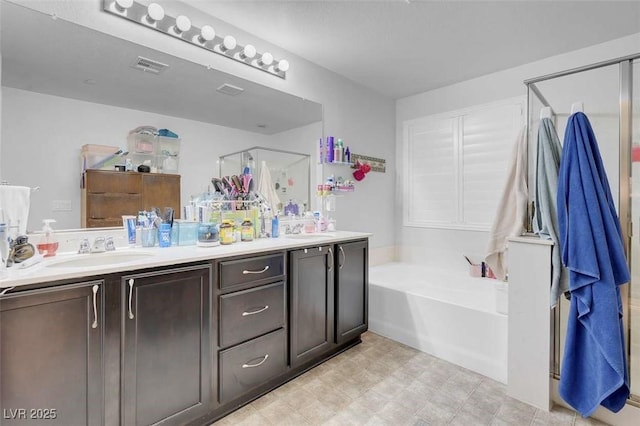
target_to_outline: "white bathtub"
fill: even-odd
[[[504,383],[507,379],[507,318],[502,307],[501,297],[507,297],[502,288],[503,284],[491,279],[469,277],[465,270],[458,272],[402,263],[391,263],[369,268],[369,330],[400,342]]]

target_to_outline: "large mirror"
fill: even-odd
[[[48,15],[8,1],[1,0],[2,103],[2,136],[0,148],[0,179],[14,185],[40,187],[32,194],[28,230],[38,230],[43,218],[54,218],[58,228],[78,228],[80,224],[80,181],[81,173],[80,150],[84,144],[111,145],[126,148],[128,131],[140,126],[166,128],[179,135],[182,140],[179,165],[182,205],[186,204],[191,196],[210,189],[211,177],[218,175],[218,158],[223,155],[256,146],[313,154],[322,135],[322,105],[251,82]],[[133,66],[140,56],[167,65],[159,74],[143,71]],[[215,90],[225,84],[244,89],[234,96]]]

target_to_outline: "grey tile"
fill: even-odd
[[[402,390],[409,384],[390,376],[388,378],[380,382],[371,388],[379,394],[386,395],[394,395]]]
[[[373,414],[352,408],[348,408],[341,411],[322,425],[327,426],[338,426],[351,425],[358,426],[365,425],[373,416]]]
[[[422,395],[413,392],[405,388],[394,396],[393,400],[401,405],[413,413],[415,413],[420,409],[426,405],[427,399]]]
[[[375,415],[371,417],[371,418],[366,424],[366,426],[390,426],[393,424],[386,421],[380,417],[376,415]]]
[[[449,424],[456,426],[477,426],[490,425],[493,420],[493,416],[491,416],[487,419],[488,418],[480,418],[469,412],[459,411],[454,417]]]
[[[487,425],[491,424],[495,414],[480,407],[473,406],[469,405],[463,405],[460,410],[453,419],[453,423],[462,425],[464,424],[468,425],[477,424]],[[463,423],[463,419],[468,420]]]
[[[406,422],[413,417],[414,412],[408,409],[404,406],[395,401],[389,401],[375,414],[391,424],[402,424]]]
[[[372,412],[377,412],[387,401],[391,400],[391,395],[382,395],[372,390],[369,390],[359,397],[354,399],[351,405],[353,406],[354,404],[363,407]]]
[[[363,335],[363,343],[337,356],[215,423],[222,426],[233,425],[279,425],[313,426],[320,425],[357,425],[422,426],[451,424],[468,426],[483,425],[570,425],[575,416],[572,411],[556,406],[549,414],[506,396],[506,385],[373,333],[368,332]],[[603,423],[578,417],[574,420],[576,425],[602,425]]]
[[[271,423],[278,424],[279,420],[286,417],[291,413],[295,411],[292,406],[291,406],[282,400],[278,400],[256,411],[265,418]]]
[[[502,405],[496,414],[496,418],[504,421],[508,423],[520,425],[521,424],[530,424],[534,417],[536,409],[533,407],[508,397],[507,397]]]
[[[458,412],[458,407],[451,407],[443,406],[431,401],[427,401],[423,407],[415,414],[421,419],[431,425],[431,424],[435,425],[448,424]]]
[[[336,410],[321,401],[317,401],[312,404],[304,407],[300,407],[297,411],[306,421],[313,425],[318,425],[324,423],[337,414]]]
[[[477,388],[469,397],[465,402],[465,406],[469,406],[483,409],[495,415],[503,404],[504,396],[503,395],[494,391],[485,392]]]
[[[532,424],[534,425],[565,426],[570,426],[574,424],[576,412],[560,406],[554,406],[550,412],[548,412],[538,409],[535,414]]]

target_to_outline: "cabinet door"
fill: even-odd
[[[103,377],[102,342],[104,337],[103,290],[102,280],[8,295],[0,296],[0,402],[2,417],[0,421],[1,425],[103,425]]]
[[[331,349],[334,338],[334,261],[331,246],[323,246],[299,250],[290,252],[290,261],[291,271],[290,278],[291,298],[290,345],[292,366],[297,366]]]
[[[180,218],[180,207],[181,203],[180,196],[180,175],[156,174],[143,174],[142,179],[143,184],[142,197],[142,209],[149,210],[153,207],[159,207],[161,210],[165,207],[173,207],[175,218]]]
[[[183,424],[208,412],[212,407],[212,366],[210,324],[211,269],[208,265],[142,274],[130,275],[122,278],[122,317],[123,361],[121,401],[124,425],[147,425],[163,422],[167,424]]]
[[[367,330],[368,323],[368,244],[365,240],[357,242],[338,244],[336,250],[336,276],[336,342],[340,344],[350,340]]]

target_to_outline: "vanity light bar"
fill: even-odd
[[[191,44],[261,70],[284,79],[289,68],[289,63],[286,59],[275,60],[270,52],[258,53],[253,45],[249,44],[245,46],[238,44],[233,36],[229,35],[223,36],[217,35],[214,29],[208,25],[203,25],[201,29],[193,25],[188,17],[181,15],[174,17],[165,14],[164,8],[157,3],[151,3],[147,6],[132,0],[103,0],[103,10],[109,13],[166,34]]]

